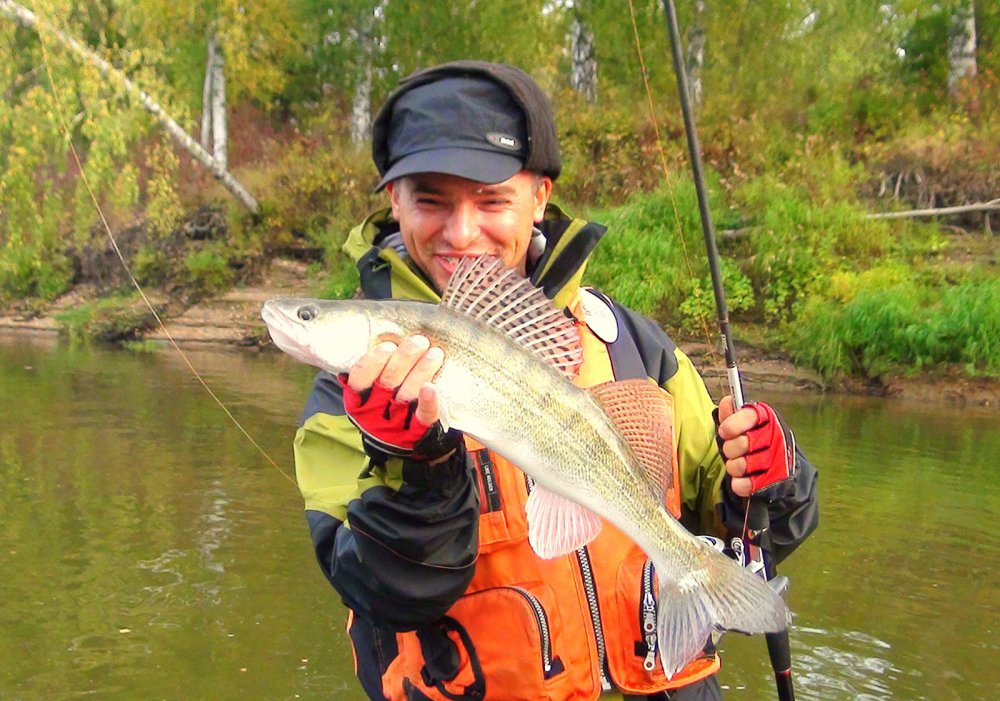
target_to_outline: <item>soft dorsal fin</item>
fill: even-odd
[[[570,378],[575,377],[582,361],[582,349],[579,334],[573,322],[547,298],[541,289],[535,287],[514,269],[507,266],[497,257],[484,255],[476,258],[464,258],[455,269],[442,296],[442,305],[475,318],[499,330],[526,349],[536,354]]]
[[[663,501],[674,480],[672,456],[674,449],[672,414],[672,398],[649,379],[630,379],[621,381],[605,382],[588,389],[614,423],[644,469],[649,485],[659,501]]]

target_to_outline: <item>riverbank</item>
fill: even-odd
[[[163,316],[164,326],[142,335],[142,339],[167,344],[172,340],[182,347],[226,346],[256,352],[277,352],[259,315],[262,304],[273,297],[290,296],[315,297],[314,283],[309,280],[306,264],[296,260],[274,259],[254,284],[238,287],[189,307],[177,314]],[[788,358],[747,343],[737,342],[737,351],[742,378],[754,396],[766,395],[768,391],[848,394],[886,397],[904,401],[929,403],[938,402],[957,407],[976,406],[1000,409],[1000,379],[968,378],[956,371],[950,374],[886,375],[873,382],[842,380],[824,389],[819,376],[813,371],[790,362]],[[0,309],[0,329],[55,335],[62,329],[57,316],[96,299],[84,288],[75,288],[43,310]],[[701,370],[713,395],[723,391],[727,383],[723,359],[717,348],[705,341],[680,340],[679,345]],[[155,306],[167,308],[165,301],[154,293],[150,296]]]

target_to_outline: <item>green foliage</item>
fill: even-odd
[[[688,281],[679,306],[679,310],[683,317],[683,329],[697,333],[712,327],[718,316],[710,275],[699,279],[693,279]],[[721,268],[727,309],[732,317],[753,308],[755,301],[755,295],[752,284],[735,263],[728,259],[722,259]]]
[[[249,171],[245,180],[259,191],[270,193],[263,205],[265,210],[263,228],[272,234],[274,244],[287,245],[297,240],[303,240],[328,252],[339,250],[348,230],[371,209],[382,204],[384,196],[372,194],[378,178],[368,156],[337,140],[327,140],[317,136],[293,141],[264,168]],[[339,232],[331,237],[330,231]]]
[[[785,162],[782,173],[763,176],[734,188],[733,197],[745,218],[748,235],[745,252],[749,260],[745,271],[755,289],[758,305],[764,320],[771,323],[786,321],[793,315],[797,301],[822,284],[827,276],[841,269],[856,269],[860,261],[877,259],[893,247],[892,227],[883,221],[864,219],[862,209],[851,201],[850,184],[857,181],[857,169],[834,154],[822,153],[803,153]]]
[[[559,197],[569,202],[601,207],[619,205],[636,193],[656,189],[663,179],[663,168],[660,162],[654,135],[648,133],[648,118],[612,109],[592,110],[582,109],[574,113],[564,107],[560,115],[560,148],[564,166],[559,183]],[[568,104],[579,106],[576,100],[568,99]],[[680,159],[673,158],[671,166]]]
[[[588,268],[587,280],[628,306],[689,328],[704,317],[704,306],[697,297],[681,306],[690,293],[696,295],[711,294],[695,191],[690,180],[672,178],[661,190],[637,195],[621,207],[593,214],[593,218],[608,226],[608,232],[595,251]],[[739,290],[737,305],[744,309],[745,279],[733,265],[726,265],[723,272],[727,283]],[[710,199],[714,211],[723,212],[718,206],[718,186],[712,183]]]
[[[44,252],[34,248],[22,246],[7,246],[0,249],[0,302],[35,297],[45,300],[53,300],[70,286],[72,271],[65,257],[56,252]]]
[[[321,277],[321,282],[318,294],[319,298],[334,299],[348,299],[354,296],[359,284],[357,268],[352,260],[342,252],[338,251],[326,259],[326,271]]]

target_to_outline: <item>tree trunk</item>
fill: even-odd
[[[695,14],[691,25],[687,50],[686,68],[690,102],[694,110],[698,110],[702,104],[703,96],[702,73],[706,40],[706,35],[704,24],[705,2],[701,0],[697,0],[695,4]]]
[[[211,94],[212,138],[213,147],[212,152],[216,160],[224,169],[228,169],[228,142],[226,104],[226,86],[224,70],[224,53],[214,41],[215,47],[212,67]]]
[[[213,70],[215,58],[215,40],[214,31],[208,35],[207,46],[207,55],[203,88],[203,109],[201,125],[201,146],[207,150],[211,150],[212,109],[211,104]]]
[[[598,89],[597,62],[595,55],[594,36],[585,23],[578,12],[574,12],[570,33],[570,47],[572,60],[571,73],[571,87],[578,94],[583,95],[587,102],[592,104],[596,102]]]
[[[83,44],[48,23],[39,20],[33,12],[9,0],[0,0],[0,13],[36,31],[40,38],[43,31],[55,37],[58,41],[99,70],[102,76],[120,85],[126,93],[138,100],[143,106],[177,141],[187,151],[213,173],[216,178],[253,214],[259,214],[259,206],[256,201],[216,158],[212,156],[150,97],[127,77]]]
[[[948,92],[954,100],[962,97],[962,84],[964,78],[975,76],[977,72],[976,51],[977,44],[974,5],[973,0],[966,0],[955,5],[952,10],[948,41]]]
[[[365,56],[364,64],[360,67],[355,85],[355,90],[352,104],[351,127],[351,140],[353,145],[358,148],[365,144],[370,135],[371,127],[371,99],[373,70],[370,56]]]
[[[381,41],[381,23],[384,17],[388,0],[377,0],[368,7],[350,34],[358,48],[358,62],[356,70],[350,129],[350,137],[355,148],[361,148],[370,138],[372,115],[372,91],[376,57]]]

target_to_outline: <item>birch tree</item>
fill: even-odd
[[[964,78],[974,77],[977,72],[976,50],[977,46],[975,13],[973,0],[965,0],[957,3],[951,8],[947,47],[948,63],[947,89],[953,100],[961,97]]]
[[[589,103],[593,104],[597,100],[598,90],[598,66],[595,53],[594,36],[576,5],[574,5],[572,11],[572,19],[570,28],[571,84],[573,91],[582,96]]]
[[[368,7],[362,15],[356,28],[351,30],[352,37],[357,47],[358,57],[355,73],[354,93],[352,103],[350,133],[352,144],[357,148],[365,144],[370,137],[372,118],[372,93],[376,59],[380,53],[379,49],[382,44],[381,28],[388,0],[380,0]]]
[[[703,95],[702,72],[704,61],[706,38],[706,29],[704,24],[705,6],[704,0],[696,0],[694,7],[694,14],[688,34],[688,41],[685,64],[686,75],[689,91],[689,98],[693,109],[698,110],[702,103]]]
[[[201,133],[201,145],[206,151],[210,152],[223,168],[228,168],[228,140],[226,106],[226,93],[224,59],[222,52],[218,47],[215,32],[211,30],[207,38],[205,76],[204,82]]]

